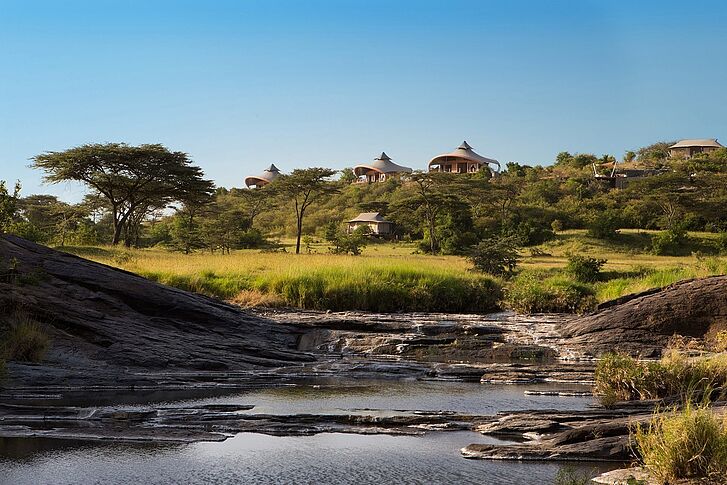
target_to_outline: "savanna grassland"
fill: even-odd
[[[512,278],[501,278],[474,272],[469,261],[461,256],[422,254],[413,243],[376,243],[368,245],[359,256],[330,254],[327,243],[318,240],[310,241],[304,254],[294,255],[286,245],[287,251],[234,250],[229,254],[202,252],[186,254],[160,249],[126,249],[115,247],[65,247],[66,251],[100,262],[125,269],[165,284],[234,301],[242,305],[287,306],[325,310],[484,312],[508,307],[523,312],[555,311],[580,312],[592,309],[597,303],[635,292],[666,286],[679,280],[727,273],[727,259],[723,256],[700,256],[700,246],[708,246],[714,235],[707,233],[689,233],[694,252],[688,256],[655,256],[649,252],[651,232],[622,230],[616,239],[609,241],[591,238],[582,230],[561,231],[554,239],[540,245],[522,250],[517,272]],[[579,281],[565,269],[572,253],[606,260],[595,282]]]

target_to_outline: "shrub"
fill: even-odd
[[[680,396],[685,399],[691,396],[705,396],[724,391],[727,384],[727,356],[720,355],[695,359],[690,359],[675,351],[670,351],[659,361],[650,362],[638,361],[628,356],[619,354],[605,354],[597,365],[595,373],[595,392],[601,395],[605,405],[620,400],[638,400],[663,398],[671,396]]]
[[[689,240],[686,230],[678,227],[660,232],[652,238],[652,252],[656,255],[681,255],[687,253]]]
[[[50,340],[39,324],[23,316],[20,321],[11,326],[6,336],[5,343],[5,357],[9,360],[28,362],[40,362],[43,358],[50,345]]]
[[[558,471],[554,480],[554,485],[587,485],[592,483],[592,479],[596,474],[592,471],[579,471],[571,466],[563,466]]]
[[[562,276],[548,276],[535,272],[528,272],[519,274],[507,289],[507,303],[510,308],[521,313],[546,313],[550,312],[563,313],[582,313],[593,309],[596,304],[594,289],[589,285],[577,282]]]
[[[716,333],[712,339],[712,345],[713,349],[717,352],[727,352],[727,330],[723,330]]]
[[[717,249],[720,253],[727,253],[727,231],[723,231],[719,233],[718,233],[715,240],[715,245]]]
[[[620,224],[620,219],[616,214],[609,212],[599,212],[591,219],[587,226],[588,234],[592,237],[599,239],[612,239],[616,237]]]
[[[604,355],[597,363],[594,376],[595,384],[594,389],[595,393],[601,395],[605,405],[616,401],[641,400],[655,398],[664,395],[666,386],[665,369],[657,362],[640,362],[627,355],[611,353]]]
[[[564,226],[562,221],[558,219],[556,219],[551,222],[551,228],[554,233],[556,233],[562,231]]]
[[[666,483],[675,480],[694,478],[714,478],[720,480],[727,476],[727,418],[716,415],[706,404],[697,406],[688,401],[682,409],[656,414],[647,425],[636,424],[633,433],[633,439],[644,466],[658,479]]]
[[[514,237],[486,238],[473,248],[467,258],[473,265],[475,270],[485,273],[500,276],[509,275],[513,273],[517,265],[518,257],[516,240]]]
[[[566,268],[566,272],[572,275],[577,281],[586,283],[590,282],[594,282],[598,280],[602,267],[606,264],[607,260],[603,259],[599,259],[577,255],[568,255],[568,262]]]

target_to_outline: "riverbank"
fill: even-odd
[[[655,256],[649,253],[649,241],[652,233],[623,230],[612,240],[605,241],[588,237],[584,230],[560,232],[552,241],[521,251],[520,274],[512,281],[473,272],[465,257],[421,254],[412,243],[372,243],[360,256],[330,255],[324,243],[311,243],[309,253],[298,255],[282,251],[239,250],[228,254],[195,253],[186,255],[161,249],[138,250],[115,247],[66,247],[60,249],[89,259],[137,273],[164,284],[232,301],[245,306],[291,307],[337,311],[356,310],[380,312],[400,311],[465,312],[484,313],[508,308],[528,312],[556,311],[581,313],[593,310],[596,304],[629,294],[667,286],[681,280],[727,273],[727,259],[717,256],[711,246],[714,234],[692,233],[695,254],[687,256]],[[607,260],[602,272],[596,282],[579,282],[564,270],[570,253]]]

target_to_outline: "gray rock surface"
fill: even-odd
[[[700,337],[727,329],[727,276],[717,276],[679,282],[658,291],[651,291],[622,298],[615,304],[606,304],[603,309],[594,314],[575,319],[565,324],[562,329],[566,346],[582,349],[595,355],[616,350],[646,357],[655,357],[659,355],[670,337],[675,334],[694,337]]]
[[[35,244],[14,236],[0,236],[0,312],[6,317],[17,313],[29,315],[40,323],[51,338],[51,349],[42,365],[10,364],[11,386],[68,386],[90,384],[140,385],[150,380],[165,380],[163,375],[152,376],[149,371],[183,372],[188,371],[236,371],[292,365],[315,360],[312,355],[297,350],[300,329],[251,315],[238,308],[210,298],[158,284],[136,275]]]

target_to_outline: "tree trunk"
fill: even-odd
[[[302,217],[299,217],[297,223],[297,227],[296,248],[296,254],[300,254],[301,237],[302,233]]]

